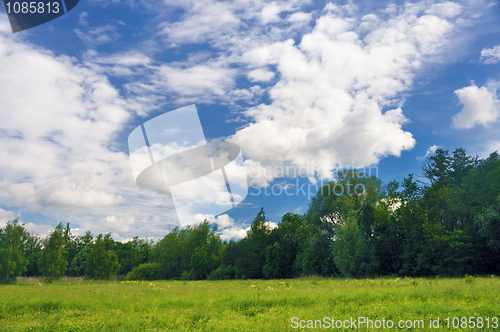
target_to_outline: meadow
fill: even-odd
[[[67,279],[51,284],[45,284],[35,279],[25,279],[14,285],[0,285],[0,331],[244,331],[331,330],[349,330],[395,330],[404,331],[467,330],[496,331],[494,317],[500,317],[500,277],[490,277],[444,278],[398,278],[352,279],[307,278],[280,280],[175,281],[86,281],[82,279]],[[358,324],[358,317],[366,317],[376,324],[387,324],[386,329]],[[350,324],[351,317],[355,320],[356,329],[352,326],[335,328],[340,323]],[[430,316],[434,321],[439,317],[439,328],[430,328]],[[423,327],[407,327],[419,320],[423,320]],[[389,319],[394,323],[393,329],[388,327]],[[466,317],[468,323],[460,322],[461,317]],[[445,322],[446,317],[450,317],[448,329]],[[404,322],[402,328],[397,327],[400,320]],[[482,328],[476,327],[481,320]]]

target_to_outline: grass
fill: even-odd
[[[52,284],[45,284],[32,280],[22,280],[18,285],[0,285],[0,331],[264,331],[303,330],[291,328],[293,316],[304,321],[302,325],[307,325],[307,320],[322,320],[324,316],[343,320],[363,316],[375,320],[384,318],[397,324],[399,320],[424,320],[425,328],[416,330],[429,331],[429,317],[440,318],[440,328],[431,330],[449,330],[443,320],[449,316],[451,326],[453,317],[490,317],[490,329],[483,325],[482,331],[493,331],[491,317],[500,317],[500,278],[495,277],[469,278],[445,279],[380,278],[376,279],[331,279],[251,280],[207,281],[104,282],[77,280],[65,280]],[[392,330],[408,331],[413,330],[408,328],[399,329],[395,326]],[[468,328],[455,329],[463,331],[474,330]],[[363,328],[359,330],[375,330]]]

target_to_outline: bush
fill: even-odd
[[[155,262],[151,263],[144,263],[134,267],[132,271],[127,274],[127,280],[156,280],[160,279],[160,265]]]
[[[227,267],[220,266],[215,270],[214,270],[208,275],[207,279],[210,280],[222,280],[235,279],[235,271],[234,267],[231,265],[229,266],[225,266]]]
[[[470,284],[474,282],[475,278],[476,277],[466,274],[465,277],[465,282],[468,284]]]

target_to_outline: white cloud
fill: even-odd
[[[158,74],[156,84],[166,87],[170,91],[172,91],[184,96],[222,95],[230,88],[234,86],[234,77],[236,73],[233,69],[223,67],[221,64],[212,63],[205,65],[199,65],[185,68],[168,65],[162,65],[158,70]]]
[[[248,76],[252,82],[267,82],[273,79],[275,75],[275,73],[271,71],[263,69],[258,69],[248,72]]]
[[[117,32],[117,27],[109,24],[99,27],[90,28],[87,32],[83,32],[82,30],[78,29],[73,29],[77,37],[91,45],[102,44],[108,43],[118,39],[122,36]]]
[[[420,68],[426,57],[440,52],[453,28],[453,24],[443,18],[425,13],[426,7],[420,3],[406,6],[405,10],[385,21],[379,20],[376,16],[366,17],[360,21],[348,15],[354,11],[335,6],[317,20],[313,31],[304,35],[298,45],[292,40],[278,42],[255,48],[243,54],[242,60],[255,67],[276,66],[281,79],[269,91],[271,103],[250,108],[245,114],[254,121],[232,136],[231,140],[240,145],[248,157],[247,164],[254,169],[254,183],[265,186],[274,177],[265,175],[264,168],[291,165],[308,168],[310,176],[321,169],[320,178],[331,178],[333,174],[323,171],[339,166],[364,166],[377,163],[381,158],[391,155],[399,156],[403,150],[411,149],[416,144],[411,134],[401,127],[408,121],[399,106],[403,103],[398,94],[411,89],[415,71]],[[445,16],[458,13],[459,7],[454,7],[456,11]],[[364,32],[364,36],[358,33],[358,28]],[[369,20],[377,24],[366,24]],[[311,160],[316,164],[311,167]]]
[[[182,20],[169,24],[164,24],[163,33],[167,35],[170,41],[174,43],[200,43],[212,38],[214,33],[218,35],[226,33],[237,26],[241,22],[234,13],[230,3],[217,2],[213,1],[195,1],[175,2],[167,1],[167,3],[176,6],[183,7],[187,12]]]
[[[293,22],[302,22],[306,23],[312,20],[312,13],[299,12],[295,12],[297,13],[294,13],[288,17],[288,21]]]
[[[78,24],[80,25],[87,26],[88,24],[87,17],[88,19],[88,13],[86,12],[81,12],[83,13],[79,14],[79,19]]]
[[[247,233],[250,229],[250,227],[244,228],[240,226],[234,226],[232,227],[223,229],[223,230],[219,232],[220,238],[223,240],[227,240],[234,239],[236,240],[244,238],[247,234]]]
[[[123,197],[115,194],[109,193],[103,190],[98,190],[87,187],[88,183],[85,181],[81,181],[75,182],[74,180],[65,177],[51,183],[40,186],[37,195],[37,203],[41,206],[68,207],[66,208],[81,207],[91,209],[97,209],[103,207],[117,205],[123,202]]]
[[[435,151],[440,147],[437,145],[433,145],[431,146],[430,146],[423,157],[417,157],[417,159],[424,159],[431,155],[435,153]]]
[[[311,1],[300,1],[296,0],[269,2],[258,0],[251,1],[239,0],[220,2],[209,0],[191,0],[187,1],[165,0],[165,5],[173,7],[181,7],[185,13],[180,20],[175,22],[166,22],[161,25],[162,33],[167,36],[169,42],[174,46],[189,43],[200,43],[209,42],[219,47],[242,48],[247,49],[253,45],[261,44],[263,40],[276,40],[289,33],[294,29],[301,29],[304,22],[308,20],[307,13],[297,14],[303,6],[307,5]],[[291,14],[289,22],[294,23],[294,27],[288,26],[286,21],[279,16],[283,13]]]
[[[2,154],[0,161],[0,204],[20,207],[29,213],[49,216],[54,224],[30,225],[31,229],[44,233],[62,221],[70,221],[72,226],[97,232],[108,232],[108,225],[99,221],[110,215],[125,221],[134,220],[134,228],[125,223],[116,225],[116,234],[127,237],[125,233],[163,236],[168,228],[177,223],[171,199],[137,187],[133,181],[128,156],[114,147],[114,139],[134,113],[133,108],[108,81],[107,77],[67,56],[56,56],[48,51],[24,42],[11,34],[0,34],[0,77],[7,78],[0,80],[0,103],[2,107],[0,114],[0,150]],[[10,211],[1,212],[2,218],[10,218],[14,216]],[[2,17],[0,27],[5,22]]]
[[[441,17],[448,18],[452,18],[460,14],[462,7],[460,4],[452,2],[446,1],[444,2],[431,5],[431,7],[425,11],[428,14],[435,15]]]
[[[31,203],[35,201],[35,190],[34,186],[30,183],[21,183],[19,184],[11,184],[8,188],[10,198],[8,204],[12,206],[22,206],[27,203]]]
[[[491,48],[486,48],[481,51],[480,62],[486,64],[494,64],[500,62],[500,45],[498,45]]]
[[[10,221],[11,221],[15,219],[16,215],[17,214],[12,211],[5,210],[0,208],[0,228],[5,226],[9,220]]]
[[[462,110],[453,117],[452,124],[454,128],[463,129],[468,129],[473,127],[476,125],[486,125],[490,123],[495,122],[499,115],[500,109],[500,102],[498,99],[495,84],[492,82],[486,86],[478,87],[472,82],[471,86],[462,88],[455,91],[455,93],[463,106]]]
[[[215,223],[218,225],[219,229],[228,228],[226,227],[234,226],[234,220],[227,214],[223,214],[216,217],[213,216],[215,215],[207,214],[196,214],[194,217],[196,223],[204,222],[202,221],[206,220],[210,223]]]

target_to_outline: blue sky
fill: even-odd
[[[19,215],[30,231],[43,235],[60,222],[70,222],[76,235],[90,229],[94,234],[111,232],[116,240],[125,240],[134,236],[160,238],[177,225],[172,197],[136,186],[128,157],[127,137],[137,125],[168,111],[195,103],[206,138],[234,142],[242,148],[250,186],[249,194],[242,204],[211,220],[218,223],[223,238],[241,238],[261,206],[271,221],[277,224],[285,212],[305,213],[309,200],[307,188],[332,180],[332,169],[363,166],[377,173],[384,183],[421,173],[422,160],[438,147],[450,150],[460,147],[483,157],[500,148],[499,124],[500,4],[491,0],[457,1],[370,2],[244,1],[158,1],[82,0],[71,12],[45,24],[13,35],[3,7],[0,14],[0,214],[0,225]],[[284,166],[310,170],[299,178],[279,176]],[[291,195],[272,195],[276,193],[286,188]]]

